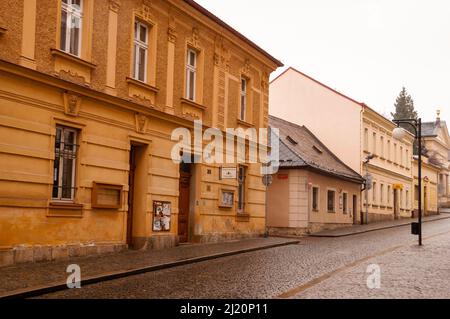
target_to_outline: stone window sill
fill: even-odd
[[[128,84],[132,84],[140,87],[141,88],[148,90],[154,93],[158,93],[159,92],[159,88],[153,86],[144,82],[128,77],[127,76],[126,81]]]
[[[254,127],[254,125],[246,121],[240,120],[242,119],[237,119],[237,123],[243,126],[250,128]]]
[[[95,69],[97,66],[94,64],[90,62],[78,57],[58,49],[53,48],[49,50],[51,50],[51,54],[55,57],[59,57],[64,59],[75,63],[87,68],[91,69]]]
[[[206,107],[200,104],[185,98],[181,98],[181,102],[182,104],[186,104],[190,106],[195,107],[199,109],[204,110],[206,109]]]

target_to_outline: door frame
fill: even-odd
[[[180,243],[188,243],[190,240],[190,225],[191,199],[192,185],[193,163],[180,163],[179,172],[180,176],[179,181],[179,187],[178,210],[178,217],[177,234]],[[181,197],[182,191],[181,193],[182,182],[185,177],[188,181],[188,185],[187,200],[187,208],[186,206],[187,211],[182,215],[185,215],[186,221],[186,225],[184,226],[186,231],[185,240],[180,233],[180,229],[181,229],[180,225],[181,219],[180,217],[182,209],[182,202]],[[182,165],[189,165],[189,172],[182,171]]]

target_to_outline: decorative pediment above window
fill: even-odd
[[[215,48],[214,59],[215,65],[227,71],[228,72],[230,68],[230,64],[231,56],[230,50],[225,47],[223,41],[223,39],[224,38],[220,37],[216,39],[215,44]]]
[[[145,133],[147,128],[148,120],[147,116],[143,114],[138,113],[135,115],[136,125],[136,132],[139,133],[143,134]]]
[[[82,101],[81,97],[71,92],[65,92],[63,95],[64,104],[65,114],[72,116],[78,116],[80,109]]]
[[[241,70],[241,74],[248,78],[251,78],[251,69],[250,60],[246,58],[245,63]]]
[[[152,4],[150,0],[143,0],[143,4],[142,4],[141,8],[136,11],[136,15],[143,20],[152,24],[155,19],[154,18],[152,7]]]
[[[187,40],[188,45],[197,50],[201,51],[201,44],[200,39],[199,30],[197,27],[193,27],[192,32],[192,36],[189,38]]]

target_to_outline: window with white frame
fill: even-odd
[[[186,75],[186,98],[192,101],[195,101],[196,97],[196,88],[197,66],[197,53],[196,51],[192,49],[188,49],[187,52]]]
[[[81,46],[82,27],[83,9],[83,0],[62,0],[61,5],[61,18],[60,41],[60,48],[61,50],[76,56],[80,56]]]
[[[247,89],[248,83],[247,79],[243,78],[241,78],[241,82],[240,99],[240,110],[239,115],[240,120],[245,121],[246,119],[247,99]]]
[[[133,78],[138,81],[147,82],[147,63],[148,51],[149,27],[145,24],[139,21],[135,21],[134,40],[134,61]]]
[[[76,143],[77,139],[77,130],[72,128],[61,126],[57,126],[56,129],[54,170],[53,175],[53,183],[52,198],[56,200],[65,200],[70,201],[75,199],[75,173],[76,169],[77,145]]]

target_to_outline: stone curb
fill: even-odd
[[[257,247],[231,251],[198,257],[195,257],[172,262],[128,270],[116,271],[94,276],[89,276],[81,280],[81,286],[89,285],[102,282],[131,276],[181,266],[235,255],[285,246],[299,244],[299,239],[286,242]],[[19,289],[4,294],[0,294],[0,300],[9,299],[15,299],[35,297],[45,294],[69,289],[66,283],[55,283],[43,286],[39,286],[32,288]]]
[[[307,235],[310,237],[331,238],[346,237],[371,232],[388,229],[406,226],[411,225],[411,221],[399,224],[394,225],[384,226],[377,228],[370,229],[352,232],[350,232],[342,234],[332,235],[327,235],[313,234]],[[447,216],[443,217],[430,220],[426,220],[422,221],[424,223],[437,221],[441,220],[450,219],[450,216]]]

